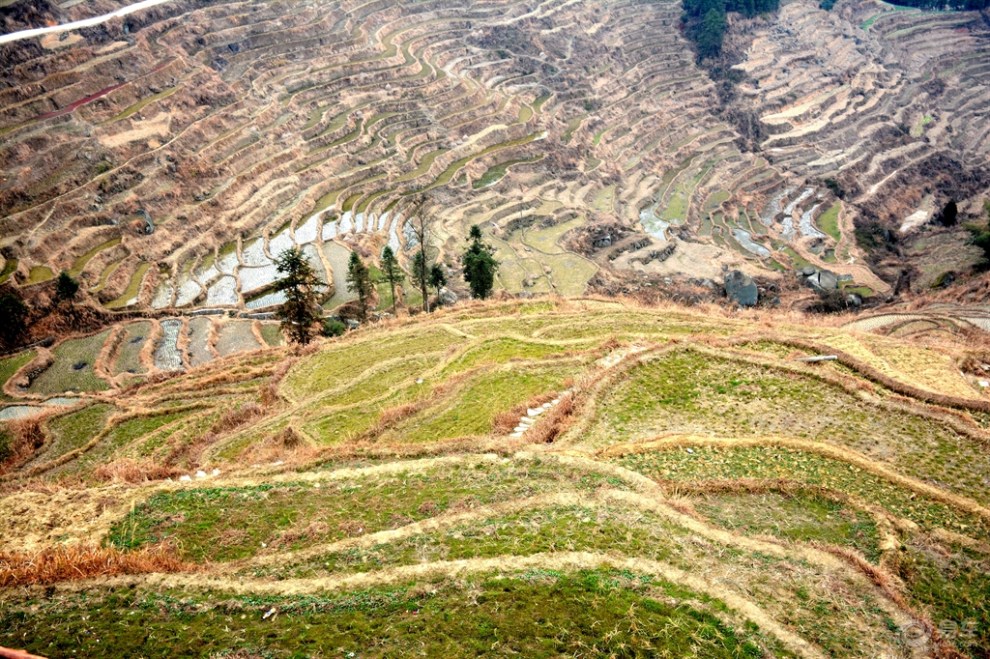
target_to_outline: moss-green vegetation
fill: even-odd
[[[141,416],[120,421],[114,424],[96,446],[92,447],[73,460],[53,471],[52,475],[78,475],[84,478],[90,476],[97,465],[113,461],[118,452],[143,437],[183,417],[186,412],[164,412],[152,415]]]
[[[113,371],[116,376],[125,373],[136,374],[143,374],[148,371],[140,361],[140,356],[151,330],[151,322],[142,321],[127,325],[118,352],[117,358]]]
[[[605,476],[562,467],[555,462],[530,461],[505,464],[497,461],[484,461],[443,469],[403,472],[372,477],[238,487],[184,489],[155,494],[112,528],[108,542],[121,547],[135,547],[166,540],[177,542],[182,555],[193,560],[233,560],[277,549],[298,549],[333,540],[393,528],[433,516],[448,509],[464,510],[477,505],[571,489],[589,491],[606,482]]]
[[[752,479],[772,481],[780,479],[801,484],[821,487],[881,506],[896,516],[912,520],[924,528],[946,528],[990,537],[990,524],[973,515],[967,514],[864,471],[855,465],[806,452],[770,446],[729,448],[696,446],[633,454],[614,459],[617,463],[662,482],[674,484],[694,481]]]
[[[506,555],[522,556],[555,551],[614,551],[661,561],[676,559],[687,532],[656,515],[609,506],[552,506],[544,508],[539,507],[511,514],[497,515],[483,520],[457,523],[436,534],[417,534],[392,542],[383,542],[368,546],[356,546],[323,552],[294,562],[245,567],[240,573],[245,576],[283,579],[324,577],[333,574],[363,572],[389,567],[427,562],[483,558]]]
[[[956,544],[919,539],[909,543],[894,561],[895,571],[907,584],[910,598],[933,613],[932,618],[939,621],[943,631],[957,647],[970,656],[981,657],[990,645],[990,600],[986,595],[990,590],[990,560],[986,553]]]
[[[160,100],[162,100],[176,93],[181,88],[174,86],[140,100],[127,108],[111,119],[110,121],[113,122],[129,118],[140,112],[148,106]]]
[[[151,265],[150,263],[141,263],[131,277],[127,287],[121,296],[106,304],[107,308],[116,309],[132,305],[136,303],[141,287],[141,285]]]
[[[96,255],[105,250],[115,247],[121,243],[121,238],[117,237],[99,244],[94,247],[75,260],[69,272],[70,276],[77,278],[85,271],[87,265]]]
[[[710,494],[696,500],[695,505],[699,511],[714,522],[731,530],[747,534],[776,536],[797,542],[822,542],[855,549],[872,561],[878,561],[880,554],[880,540],[875,521],[867,513],[835,500],[808,493],[738,493]]]
[[[81,448],[103,429],[114,408],[108,405],[91,405],[80,410],[57,417],[49,421],[47,425],[50,437],[50,441],[36,459],[38,464],[54,461],[68,452]]]
[[[289,395],[301,398],[328,391],[344,384],[380,362],[393,357],[440,352],[466,340],[439,327],[421,331],[392,335],[382,340],[363,340],[332,347],[304,360],[289,373],[282,386]]]
[[[841,239],[841,233],[838,224],[838,218],[841,207],[841,202],[837,202],[819,216],[817,223],[820,229],[830,236],[837,242]]]
[[[560,366],[516,368],[479,373],[454,394],[405,421],[383,435],[383,439],[402,442],[423,442],[438,441],[449,438],[488,434],[496,416],[526,402],[534,396],[562,390],[566,381],[580,372],[573,366]]]
[[[6,384],[8,380],[24,366],[31,362],[35,357],[37,353],[32,350],[27,350],[2,359],[0,359],[0,387]],[[0,389],[0,401],[7,401],[13,400]]]
[[[720,358],[687,349],[660,356],[634,368],[623,381],[600,400],[596,421],[583,440],[597,446],[667,433],[760,437],[770,434],[829,443],[853,449],[894,467],[901,472],[984,501],[990,499],[990,487],[982,476],[990,466],[990,459],[977,440],[962,435],[929,418],[864,402],[859,396],[811,376]]]
[[[4,266],[0,274],[0,284],[5,283],[17,269],[18,265],[18,260],[16,259],[9,258],[4,260]]]
[[[54,279],[55,275],[51,268],[47,266],[34,266],[29,270],[28,284],[35,284],[45,282]]]
[[[0,617],[0,641],[56,657],[75,650],[75,656],[317,656],[403,656],[414,650],[424,656],[465,657],[492,655],[543,657],[576,655],[733,658],[793,656],[752,625],[737,628],[725,619],[726,606],[719,601],[658,578],[606,570],[567,572],[537,570],[520,573],[481,575],[459,582],[442,580],[426,588],[412,582],[366,590],[287,597],[182,591],[122,590],[59,595],[36,607],[21,600],[4,607]],[[80,638],[99,639],[100,644],[79,642]]]
[[[84,338],[67,340],[60,344],[53,350],[54,362],[32,382],[29,390],[33,393],[48,394],[56,394],[71,391],[100,391],[108,388],[108,384],[94,373],[94,363],[109,335],[109,330]]]
[[[543,156],[536,156],[529,158],[523,158],[508,160],[492,166],[479,178],[473,182],[472,187],[475,189],[480,189],[492,185],[502,179],[513,165],[524,163],[532,163],[540,160]]]
[[[265,323],[261,325],[261,334],[266,344],[270,346],[281,346],[284,342],[281,329],[279,325],[274,323]]]

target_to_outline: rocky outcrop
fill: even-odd
[[[726,275],[724,285],[726,296],[740,306],[754,306],[757,304],[759,297],[758,287],[753,279],[744,273],[738,270],[733,270]]]

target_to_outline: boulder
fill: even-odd
[[[758,289],[753,279],[747,275],[738,270],[733,270],[726,275],[724,283],[726,296],[741,306],[755,306],[758,300]]]
[[[439,303],[444,306],[454,306],[458,301],[458,296],[452,291],[445,287],[440,290],[439,297]]]
[[[832,272],[827,270],[820,270],[807,267],[801,270],[805,285],[819,292],[825,292],[837,290],[839,283],[839,276]],[[809,274],[806,274],[809,269],[813,271]]]

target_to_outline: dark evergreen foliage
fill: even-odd
[[[274,283],[275,290],[285,293],[286,299],[275,314],[282,322],[282,328],[292,341],[303,344],[310,343],[324,316],[319,303],[319,290],[327,285],[316,276],[310,263],[299,249],[291,248],[284,251],[275,260],[277,271],[283,276]]]
[[[390,284],[392,303],[392,312],[395,316],[397,303],[396,294],[396,286],[404,280],[404,275],[399,267],[398,262],[391,247],[386,245],[382,251],[381,264],[382,278]]]
[[[349,260],[347,278],[347,287],[349,291],[357,294],[358,312],[361,321],[366,323],[368,315],[368,309],[373,290],[369,269],[356,252],[352,252]]]
[[[19,294],[15,292],[8,292],[0,296],[0,347],[6,350],[15,347],[20,341],[26,330],[26,322],[28,314],[28,309]]]
[[[482,235],[479,227],[475,225],[471,229],[468,240],[472,243],[461,258],[464,274],[464,278],[468,283],[473,297],[483,299],[487,298],[491,293],[494,287],[494,279],[500,263],[494,258],[494,248],[483,242]]]
[[[61,301],[70,301],[76,298],[79,288],[79,283],[65,271],[61,271],[56,283],[56,300]]]

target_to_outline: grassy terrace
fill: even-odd
[[[419,639],[414,650],[429,656],[464,657],[492,653],[532,656],[572,655],[578,652],[651,654],[658,646],[670,650],[669,656],[760,657],[769,651],[780,657],[790,654],[752,629],[736,630],[720,618],[725,605],[663,580],[621,572],[591,570],[576,572],[537,570],[508,575],[481,575],[465,581],[438,581],[426,589],[414,582],[323,595],[297,596],[251,596],[195,591],[139,591],[128,594],[108,592],[59,597],[38,611],[28,611],[23,602],[10,603],[0,616],[5,632],[0,637],[6,644],[18,644],[29,635],[38,650],[56,654],[76,648],[78,656],[102,656],[140,651],[144,657],[223,652],[231,648],[230,631],[235,630],[242,653],[266,656],[332,653],[392,656],[409,652],[411,638]],[[81,651],[72,640],[97,634],[102,641],[97,653],[91,646]],[[45,623],[56,613],[63,621],[56,629]],[[614,631],[593,641],[602,625]],[[270,620],[263,616],[269,609],[283,612]],[[122,619],[116,613],[124,609],[135,613]],[[220,594],[223,604],[212,604]],[[180,622],[185,631],[176,634]]]
[[[602,398],[597,416],[581,443],[602,447],[618,438],[645,439],[663,433],[691,435],[741,437],[784,436],[807,441],[820,441],[854,450],[894,467],[903,473],[958,492],[982,502],[990,501],[990,491],[984,477],[990,458],[979,440],[963,435],[927,417],[863,401],[858,395],[810,376],[722,359],[696,351],[676,351],[659,357],[631,370],[626,378]]]
[[[0,551],[0,643],[56,656],[70,647],[85,655],[191,653],[257,656],[402,654],[414,637],[418,653],[555,655],[583,652],[659,656],[898,656],[903,629],[923,616],[969,623],[973,635],[951,641],[964,655],[977,656],[990,640],[985,593],[989,528],[986,445],[974,411],[947,412],[897,395],[843,364],[796,365],[793,358],[813,351],[786,345],[787,338],[808,338],[806,328],[679,309],[632,308],[615,302],[539,299],[465,306],[363,330],[298,351],[282,346],[216,359],[184,374],[157,378],[42,421],[40,448],[0,481],[0,529],[12,544]],[[969,347],[950,338],[939,356],[906,339],[848,334],[840,328],[818,327],[813,340],[843,348],[903,384],[949,385]],[[147,320],[126,325],[110,373],[140,370],[136,340],[151,331]],[[537,429],[514,436],[505,427],[566,389],[574,393],[535,421]],[[55,346],[55,368],[81,351],[99,354],[105,335]],[[532,247],[551,251],[567,224],[519,234]],[[73,551],[71,573],[47,572],[48,552]],[[22,354],[4,366],[10,374],[31,356]],[[8,447],[21,431],[11,425],[2,437]],[[239,321],[237,338],[247,341],[251,324]]]

